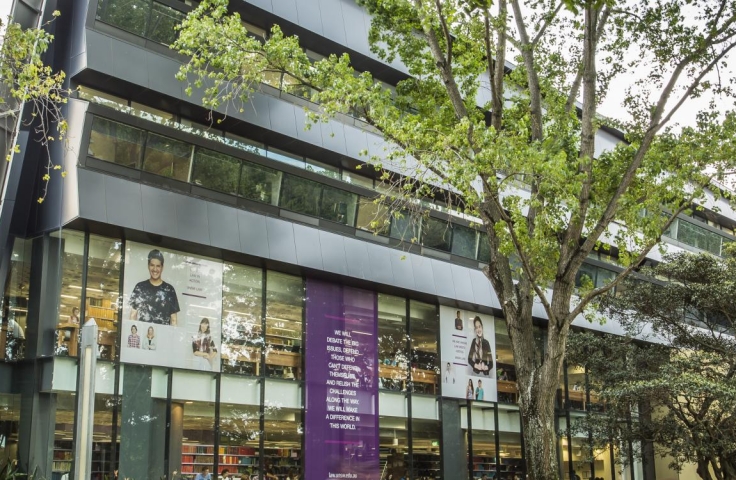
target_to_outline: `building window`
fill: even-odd
[[[198,147],[195,149],[193,167],[191,178],[193,184],[217,191],[230,194],[236,194],[238,189],[238,181],[240,174],[240,160],[231,156]]]
[[[220,406],[220,430],[221,434],[220,445],[221,455],[217,474],[222,475],[225,469],[236,477],[249,478],[259,473],[260,461],[259,451],[260,435],[260,414],[259,407],[255,405],[225,404]]]
[[[95,158],[131,168],[140,168],[145,132],[139,129],[98,117],[94,117],[88,151],[88,155]]]
[[[252,164],[247,162],[243,162],[239,190],[239,195],[247,199],[274,205],[278,204],[282,173],[272,169],[258,165]]]
[[[406,323],[406,299],[387,295],[378,294],[378,349],[379,371],[379,389],[401,391],[406,390],[407,370],[409,358],[407,350]]]
[[[349,192],[326,186],[322,186],[322,197],[320,203],[320,217],[338,223],[351,226],[355,224],[355,218],[358,196]]]
[[[166,137],[155,134],[149,132],[147,137],[145,153],[143,163],[143,170],[148,172],[186,182],[188,180],[193,147],[189,144]]]
[[[388,235],[390,224],[389,208],[371,198],[364,197],[360,197],[356,221],[356,227],[359,229],[373,232],[379,235]]]
[[[260,370],[261,348],[263,343],[262,326],[262,272],[260,268],[224,263],[223,268],[222,344],[222,372],[251,375],[258,375]]]
[[[119,320],[119,294],[121,247],[121,241],[95,236],[90,236],[89,255],[87,272],[86,305],[85,313],[87,317],[94,317],[98,327],[99,358],[110,360],[115,360],[118,354],[117,343]]]
[[[171,44],[176,38],[177,33],[175,26],[179,25],[184,18],[185,14],[168,6],[149,0],[131,0],[127,1],[115,0],[99,0],[96,19],[121,29],[145,38],[167,45]]]
[[[10,262],[10,270],[5,289],[2,306],[2,327],[0,331],[0,360],[18,360],[25,357],[28,308],[31,263],[32,241],[14,238]]]
[[[439,379],[440,375],[438,343],[438,329],[439,325],[436,306],[415,301],[410,301],[410,326],[411,362],[411,379],[414,392],[434,395],[439,392]]]
[[[460,225],[452,225],[452,253],[459,256],[474,259],[478,248],[478,232],[474,229]]]
[[[321,193],[321,187],[318,183],[305,179],[291,175],[284,175],[283,185],[279,203],[282,208],[315,217],[319,215],[319,205]]]
[[[267,276],[266,331],[265,345],[266,351],[266,376],[291,380],[301,380],[301,363],[302,331],[304,300],[304,283],[302,278],[294,276],[268,271]]]
[[[57,332],[56,355],[78,356],[78,352],[80,327],[85,319],[81,318],[82,276],[85,237],[81,232],[64,231],[60,235],[57,231],[51,234],[52,243],[58,242],[58,248],[61,253],[61,267],[58,273],[60,283],[59,316],[57,320]]]
[[[447,252],[451,251],[452,234],[451,223],[447,220],[441,220],[430,217],[423,222],[421,239],[423,246]]]

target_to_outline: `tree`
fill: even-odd
[[[736,118],[732,113],[721,118],[710,110],[698,114],[696,126],[677,131],[668,124],[688,99],[710,92],[731,99],[730,82],[713,81],[714,70],[723,69],[736,42],[736,5],[725,1],[665,1],[561,0],[357,0],[373,15],[369,39],[374,52],[384,60],[401,59],[411,77],[398,83],[394,92],[375,81],[370,72],[355,72],[346,53],[311,62],[297,40],[274,26],[268,39],[253,38],[224,0],[205,0],[184,20],[174,49],[190,58],[177,77],[188,82],[187,93],[201,88],[204,106],[223,112],[232,107],[240,108],[259,84],[275,74],[289,75],[283,89],[301,95],[307,86],[317,107],[307,112],[315,122],[343,113],[355,115],[377,130],[393,145],[386,157],[416,171],[414,177],[397,179],[385,170],[384,179],[398,182],[398,193],[381,198],[395,206],[412,196],[431,196],[450,191],[454,208],[478,216],[489,243],[490,263],[484,271],[500,301],[513,348],[529,477],[536,480],[557,478],[554,418],[554,400],[571,322],[639,265],[675,216],[702,199],[709,181],[722,178],[732,167]],[[612,82],[623,83],[629,70],[640,75],[621,102],[630,119],[611,123],[626,133],[626,140],[603,154],[596,149],[596,133],[604,121],[596,111]],[[626,267],[610,284],[576,290],[575,278],[585,258],[597,248],[614,248]],[[533,337],[532,308],[539,301],[549,319],[544,355],[538,355]],[[507,68],[506,57],[515,59],[514,68]],[[380,168],[380,159],[365,158]]]
[[[670,466],[678,470],[687,462],[697,464],[697,472],[703,480],[736,478],[736,326],[736,259],[732,257],[722,260],[706,255],[679,254],[668,258],[666,262],[645,271],[652,281],[627,281],[622,295],[607,298],[601,303],[605,313],[619,319],[629,334],[625,337],[601,337],[589,333],[572,335],[568,347],[568,360],[588,368],[591,386],[605,404],[605,411],[590,413],[580,427],[593,430],[594,448],[612,441],[653,443],[656,453],[673,458]],[[656,344],[643,345],[632,340],[643,336],[643,330],[649,328]],[[641,414],[633,422],[622,422],[634,408]]]
[[[49,142],[63,140],[67,131],[67,124],[62,113],[62,105],[66,103],[70,91],[64,88],[65,75],[63,71],[54,72],[52,68],[44,63],[44,55],[53,40],[53,36],[45,29],[48,23],[36,28],[25,28],[9,19],[5,24],[0,18],[0,31],[2,35],[0,42],[0,120],[2,123],[3,137],[0,141],[6,161],[10,162],[15,154],[20,152],[20,146],[15,143],[23,122],[31,125],[40,143],[48,149]],[[41,204],[45,198],[52,171],[59,170],[62,177],[66,175],[60,164],[55,164],[50,154],[47,162],[42,180],[44,185],[38,200]],[[54,11],[53,16],[58,17],[60,12]]]

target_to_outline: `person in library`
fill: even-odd
[[[207,371],[212,371],[212,362],[217,354],[216,346],[212,338],[210,330],[210,323],[207,318],[203,318],[200,323],[198,332],[194,336],[192,342],[192,347],[194,358],[194,367],[200,370]]]
[[[162,274],[164,267],[164,256],[159,250],[155,249],[148,253],[148,269],[150,278],[136,284],[131,294],[129,303],[131,307],[130,319],[159,324],[177,326],[177,314],[180,310],[176,291],[173,286],[162,279]]]
[[[210,472],[209,471],[209,467],[205,466],[203,466],[201,470],[201,472],[196,475],[194,480],[212,480],[212,477]]]
[[[222,479],[231,479],[232,477],[228,469],[224,469],[221,473],[221,475],[220,475]]]
[[[149,326],[147,330],[147,335],[142,344],[141,348],[145,350],[156,350],[156,342],[155,331],[153,327]]]
[[[474,374],[480,374],[489,375],[493,369],[494,365],[493,355],[491,349],[489,341],[484,338],[483,325],[481,318],[477,315],[473,321],[475,336],[471,343],[468,355],[468,363]]]

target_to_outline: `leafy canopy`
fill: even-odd
[[[592,428],[595,447],[601,447],[612,440],[637,442],[642,439],[654,442],[658,454],[671,457],[671,467],[680,470],[685,463],[697,463],[699,475],[705,480],[734,478],[736,473],[736,320],[736,258],[718,259],[707,254],[696,255],[684,253],[668,257],[664,263],[644,271],[649,281],[627,281],[622,294],[604,300],[602,307],[606,313],[620,321],[627,331],[627,337],[600,337],[589,333],[572,335],[568,347],[568,361],[588,368],[592,389],[598,392],[605,404],[605,411],[591,414],[579,427]],[[634,408],[647,413],[629,422],[623,421]],[[635,337],[655,340],[656,344],[643,345],[634,341]]]

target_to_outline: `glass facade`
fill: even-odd
[[[99,359],[94,410],[92,479],[112,478],[117,470],[122,478],[192,478],[198,473],[234,474],[238,478],[269,478],[281,480],[303,478],[305,467],[305,408],[307,404],[304,340],[309,333],[306,308],[309,289],[305,277],[178,252],[184,263],[172,263],[173,254],[164,248],[67,230],[48,235],[51,254],[58,256],[58,320],[55,324],[54,431],[50,477],[56,479],[73,469],[76,362],[71,358],[83,319],[95,318],[99,327]],[[470,311],[463,314],[473,332],[492,341],[498,400],[491,399],[491,379],[482,378],[487,397],[448,398],[440,344],[440,309],[439,305],[381,293],[375,294],[378,370],[374,371],[379,414],[375,431],[379,452],[377,457],[383,478],[441,479],[443,447],[467,456],[468,478],[524,479],[525,468],[513,359],[504,320],[483,315],[486,331],[480,333]],[[204,278],[196,267],[220,265],[214,278],[221,286],[221,306],[211,306],[203,295],[194,295],[197,308],[210,308],[210,327],[219,324],[220,339],[212,344],[220,350],[219,367],[203,373],[193,366],[157,367],[131,357],[121,360],[120,348],[130,348],[128,331],[121,331],[122,310],[133,301],[124,277],[130,273],[137,281],[148,253],[148,270],[153,279],[157,256],[152,252],[161,252],[167,261],[163,277],[182,293],[196,292],[178,283],[183,277],[189,286],[202,284]],[[19,395],[0,396],[0,459],[5,462],[18,457],[17,440],[21,432]],[[587,393],[585,372],[569,367],[560,389],[569,401],[559,409],[561,422],[577,411],[595,408],[595,392]],[[580,438],[571,437],[572,450],[560,439],[561,468],[570,469],[570,457],[576,472],[616,478],[607,450],[593,453],[598,457],[581,465],[578,457]],[[442,401],[458,402],[465,443],[448,445],[439,414]],[[22,254],[32,243],[16,242],[17,262],[12,284],[24,286],[30,276],[28,256]],[[177,325],[189,329],[186,318],[192,301],[180,300]],[[145,332],[146,322],[139,309],[137,321]]]

